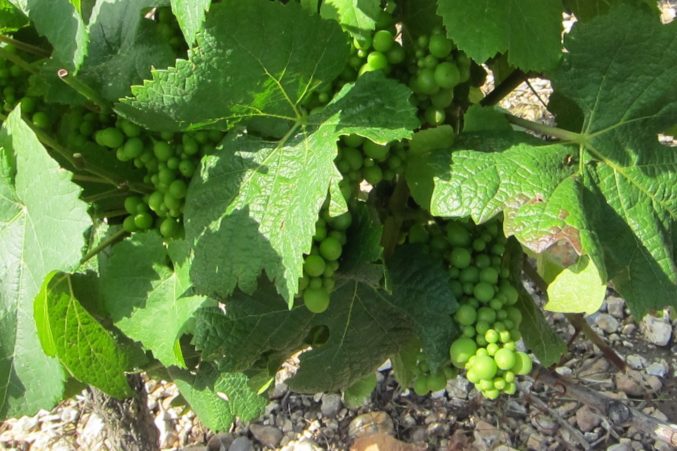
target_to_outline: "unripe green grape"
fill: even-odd
[[[386,54],[388,61],[391,65],[396,65],[400,64],[404,62],[406,58],[406,53],[399,43],[395,43],[395,44]]]
[[[338,260],[342,253],[342,247],[341,242],[337,239],[331,236],[329,236],[322,241],[319,247],[320,255],[325,259],[329,261],[333,261]]]
[[[449,222],[446,226],[446,231],[447,239],[452,246],[463,247],[470,245],[471,241],[471,236],[469,231],[462,225],[458,223],[454,222]]]
[[[450,347],[450,361],[456,366],[462,368],[469,358],[474,355],[477,350],[477,346],[473,339],[462,337],[455,340]]]
[[[313,313],[319,314],[327,310],[329,305],[330,301],[329,293],[322,287],[318,288],[308,287],[304,292],[303,297],[304,303],[307,309]]]
[[[428,96],[436,94],[439,91],[440,87],[436,84],[434,76],[434,72],[432,69],[424,68],[419,71],[415,77],[412,82],[412,90],[417,93],[428,95]]]
[[[494,329],[489,329],[485,332],[484,337],[488,344],[489,343],[494,343],[498,342],[499,338],[498,332]]]
[[[309,255],[305,260],[304,267],[304,271],[309,275],[313,277],[318,277],[322,275],[325,269],[326,264],[324,259],[318,255]]]
[[[462,269],[466,268],[470,265],[471,261],[471,254],[466,248],[458,247],[452,250],[450,254],[450,260],[452,265],[457,268]]]
[[[310,288],[319,289],[323,287],[323,279],[319,277],[311,277],[309,282],[309,286]]]
[[[498,369],[496,364],[494,360],[491,356],[487,355],[477,355],[473,363],[473,367],[472,367],[481,380],[489,380],[493,379],[496,374]]]
[[[483,379],[477,384],[477,388],[481,391],[491,390],[495,388],[494,387],[493,380]]]
[[[143,153],[144,149],[144,145],[142,140],[138,138],[130,138],[124,143],[123,150],[127,159],[132,159],[138,157]]]
[[[175,219],[169,218],[164,218],[160,224],[160,234],[166,238],[174,238],[178,236],[181,230],[181,226],[179,222]]]
[[[486,399],[493,400],[497,399],[500,394],[499,390],[495,389],[490,389],[492,390],[487,390],[482,392],[482,394]]]
[[[121,131],[114,127],[110,127],[105,129],[100,130],[95,133],[95,140],[97,144],[101,146],[106,147],[113,149],[118,148],[123,145],[125,137]]]
[[[164,198],[164,203],[167,208],[171,211],[174,210],[179,212],[182,206],[182,202],[181,200],[176,198],[170,194],[169,193],[165,193]]]
[[[354,37],[353,42],[353,46],[357,49],[363,50],[367,50],[371,47],[372,43],[372,36],[370,35],[365,34],[361,35],[358,35]]]
[[[443,371],[439,371],[436,373],[430,374],[427,378],[427,389],[433,392],[443,390],[446,386],[447,381]]]
[[[34,112],[37,106],[37,102],[35,98],[29,97],[28,98],[27,96],[22,98],[20,102],[21,106],[21,109],[22,113],[26,114],[30,114]]]
[[[491,267],[482,268],[479,274],[479,280],[491,284],[496,284],[498,281],[499,273],[495,268]]]
[[[442,35],[437,34],[430,37],[428,45],[428,49],[432,55],[440,59],[445,58],[450,54],[453,47],[453,43]]]
[[[420,375],[422,376],[417,377],[415,381],[414,382],[414,392],[419,396],[423,396],[427,395],[429,391],[428,388],[428,379],[426,376]]]
[[[484,347],[488,345],[488,343],[484,337],[484,336],[481,335],[479,334],[475,337],[475,341],[479,347]]]
[[[457,67],[454,63],[448,62],[444,62],[437,65],[434,70],[434,79],[436,84],[441,88],[446,89],[450,89],[456,87],[460,82],[460,75],[459,71]]]
[[[150,196],[148,200],[148,204],[151,210],[155,212],[159,212],[161,208],[164,204],[164,195],[158,191],[154,191]]]
[[[511,332],[507,330],[505,330],[500,332],[499,333],[499,341],[502,343],[509,343],[511,340],[512,342]]]
[[[473,292],[474,296],[481,302],[486,303],[490,301],[494,297],[495,291],[492,285],[485,282],[480,282],[475,285]]]
[[[513,322],[516,327],[520,325],[522,320],[522,315],[519,309],[515,307],[511,306],[509,306],[504,309],[507,313],[508,318]]]
[[[486,348],[487,350],[488,355],[493,356],[497,353],[496,352],[500,349],[498,345],[495,343],[489,342],[489,343]]]
[[[473,368],[471,368],[467,371],[466,376],[467,380],[474,384],[479,383],[481,379],[477,373]]]
[[[363,165],[363,158],[361,152],[355,148],[350,147],[342,148],[339,154],[348,165],[350,169],[356,170],[360,169]]]
[[[517,387],[515,383],[513,382],[509,382],[511,383],[506,383],[506,387],[504,388],[503,392],[509,395],[515,394]]]
[[[312,239],[319,242],[323,240],[327,235],[327,230],[325,226],[323,225],[316,225],[315,233]]]
[[[166,164],[167,168],[174,170],[177,170],[181,161],[178,157],[174,156],[172,156],[167,160]]]
[[[134,220],[134,216],[129,216],[124,219],[122,226],[124,230],[130,233],[132,233],[138,230],[138,228],[136,225]]]
[[[482,321],[489,324],[493,323],[496,319],[496,312],[492,309],[488,307],[484,306],[478,309],[477,313],[478,313],[477,317],[479,321]]]
[[[387,159],[389,151],[389,145],[382,145],[375,143],[371,141],[366,141],[363,145],[363,150],[366,155],[376,161],[384,161]]]
[[[490,266],[491,264],[491,259],[488,255],[484,254],[479,254],[475,256],[475,266],[482,269]]]
[[[134,222],[137,228],[142,230],[146,230],[151,228],[153,224],[153,217],[148,213],[139,213],[134,216]]]
[[[473,326],[469,325],[468,326],[464,326],[462,330],[462,335],[463,337],[474,338],[476,334],[475,328]]]
[[[199,151],[199,144],[189,135],[185,134],[182,136],[183,154],[190,156],[197,154]]]
[[[118,124],[123,133],[129,138],[133,138],[141,136],[141,128],[137,125],[127,120],[121,119]]]
[[[175,154],[172,147],[169,143],[162,141],[156,141],[153,146],[153,152],[156,158],[161,161],[166,161]]]
[[[489,302],[489,306],[493,309],[497,311],[501,311],[503,307],[503,302],[498,298],[492,298]]]
[[[137,213],[138,206],[143,203],[142,199],[140,197],[136,196],[128,196],[124,201],[124,207],[127,212],[132,215]]]
[[[514,366],[509,369],[513,372],[518,375],[526,375],[531,371],[532,367],[532,362],[529,356],[525,353],[520,351],[515,353],[515,362]]]
[[[516,351],[516,345],[515,341],[512,340],[512,333],[511,335],[511,340],[507,342],[503,343],[503,348],[508,349],[512,351]]]
[[[468,305],[461,305],[455,314],[454,318],[459,325],[468,326],[474,324],[477,318],[477,314],[476,310],[472,307]]]
[[[446,114],[443,109],[439,109],[432,107],[425,110],[424,116],[426,121],[429,125],[436,126],[443,124],[446,118]]]
[[[429,54],[424,57],[421,61],[421,63],[420,67],[421,67],[434,70],[436,66],[437,66],[439,62],[437,58],[432,55]]]
[[[328,292],[334,291],[333,290],[335,286],[335,280],[331,277],[324,277],[323,280],[323,288]]]
[[[433,106],[438,109],[444,109],[449,107],[453,102],[454,97],[454,93],[453,89],[440,89],[437,93],[430,97],[430,100]]]
[[[511,370],[515,366],[516,362],[516,357],[515,352],[509,349],[503,348],[496,352],[494,359],[498,368],[502,370]]]
[[[177,179],[172,181],[168,189],[168,193],[172,196],[178,199],[184,199],[187,193],[187,186],[186,182],[181,179]]]
[[[365,180],[372,185],[376,185],[383,180],[383,174],[381,168],[378,166],[372,166],[370,167],[366,167],[363,172]]]
[[[329,223],[333,229],[340,231],[344,231],[348,229],[352,222],[352,216],[350,212],[346,210],[346,212],[336,217],[330,218]]]
[[[379,30],[374,33],[372,40],[372,46],[376,51],[384,53],[389,51],[393,46],[395,44],[394,37],[390,31],[386,30]]]

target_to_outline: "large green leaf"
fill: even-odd
[[[504,213],[506,234],[513,234],[529,248],[539,252],[559,240],[567,241],[579,254],[589,254],[604,281],[609,280],[627,300],[634,314],[640,316],[650,309],[674,303],[677,298],[677,273],[674,242],[677,213],[677,150],[659,145],[656,135],[674,122],[677,112],[677,73],[670,69],[677,64],[677,24],[663,25],[650,13],[624,6],[612,10],[607,14],[576,26],[565,43],[568,51],[564,64],[551,76],[556,91],[579,106],[584,116],[582,131],[567,135],[572,142],[537,144],[514,133],[502,134],[492,141],[485,138],[497,135],[483,134],[484,140],[481,144],[472,136],[461,143],[460,150],[434,152],[416,162],[408,175],[412,190],[420,202],[430,201],[432,214],[444,216],[471,216],[478,222],[486,221],[500,211]],[[468,149],[493,150],[488,153]]]
[[[172,11],[176,17],[185,39],[189,46],[193,44],[197,33],[201,28],[204,22],[206,14],[211,4],[211,0],[171,0],[171,7]]]
[[[320,12],[323,18],[336,18],[343,27],[351,31],[374,30],[381,10],[379,0],[327,0],[321,4]]]
[[[412,246],[406,246],[399,249],[389,261],[389,275],[393,292],[392,304],[406,315],[410,322],[431,367],[431,371],[435,371],[449,360],[449,349],[453,340],[458,336],[458,330],[451,316],[459,306],[450,286],[448,274],[443,267],[442,261],[432,258],[420,248]]]
[[[63,388],[64,374],[57,360],[46,356],[41,349],[33,316],[33,301],[46,275],[55,270],[69,271],[78,266],[85,243],[84,233],[91,224],[85,204],[79,200],[80,189],[70,181],[71,174],[62,169],[50,157],[29,127],[22,121],[19,109],[10,114],[0,130],[0,388],[0,417],[34,414],[39,408],[50,408],[60,399]]]
[[[265,354],[272,352],[290,354],[301,347],[310,327],[314,315],[303,306],[293,306],[291,311],[270,282],[262,282],[256,292],[251,296],[237,290],[225,303],[225,311],[217,307],[201,308],[196,314],[192,329],[193,339],[192,343],[200,352],[204,360],[218,362],[220,368],[226,371],[243,371],[249,369]]]
[[[46,278],[34,304],[35,319],[39,336],[44,350],[48,355],[56,357],[70,374],[83,383],[94,386],[112,396],[120,398],[131,395],[131,390],[127,382],[125,372],[128,367],[127,357],[113,336],[86,311],[75,296],[69,275],[54,271]]]
[[[266,118],[276,125],[291,126],[300,116],[299,105],[303,97],[321,83],[332,81],[344,68],[349,55],[346,37],[336,23],[311,16],[295,2],[285,5],[265,0],[228,0],[211,6],[204,29],[197,34],[197,46],[189,52],[189,60],[178,60],[176,66],[167,70],[153,72],[153,79],[132,90],[135,97],[126,99],[118,107],[119,112],[150,129],[161,130],[179,130],[204,126],[225,127],[243,119]]]
[[[81,70],[83,79],[105,99],[112,101],[129,94],[131,86],[151,76],[151,68],[159,69],[171,65],[175,59],[171,46],[159,34],[156,23],[144,18],[144,10],[161,2],[157,0],[98,0],[93,9],[88,27],[90,38],[88,53]]]
[[[191,183],[185,209],[187,239],[195,244],[195,258],[191,274],[192,280],[200,291],[221,298],[227,297],[237,285],[248,294],[254,291],[261,271],[274,281],[279,292],[290,303],[297,291],[298,280],[302,275],[303,253],[309,253],[319,211],[326,197],[330,185],[341,178],[333,162],[337,154],[337,141],[340,135],[358,134],[380,143],[407,137],[418,122],[408,100],[409,92],[407,88],[378,74],[367,74],[359,79],[355,85],[346,85],[323,111],[309,117],[306,125],[297,126],[297,131],[278,142],[269,141],[247,134],[232,134],[226,138],[217,154],[205,157],[200,172]]]
[[[484,62],[498,53],[508,52],[508,60],[510,64],[521,69],[539,71],[551,69],[558,64],[561,55],[562,7],[561,1],[555,0],[439,0],[438,13],[442,18],[450,38],[454,40],[458,47],[478,62]]]
[[[185,367],[184,359],[177,342],[194,312],[208,301],[205,298],[191,293],[189,276],[190,262],[187,246],[181,242],[173,242],[167,251],[160,236],[155,231],[136,235],[113,247],[111,254],[101,266],[101,290],[106,310],[116,326],[129,337],[140,342],[164,365]],[[169,258],[173,264],[167,263]]]
[[[616,5],[623,2],[635,4],[655,13],[659,13],[658,2],[651,0],[564,0],[563,3],[566,9],[575,15],[577,20],[582,21],[588,20],[602,14],[606,14],[612,6]]]
[[[36,30],[47,38],[53,46],[53,58],[63,67],[76,72],[84,60],[87,52],[88,34],[82,18],[77,10],[69,0],[10,0],[10,2],[25,14],[33,24]]]
[[[209,365],[204,365],[195,375],[184,371],[171,370],[170,373],[176,384],[181,394],[188,402],[203,424],[212,431],[227,431],[236,419],[245,422],[251,421],[260,416],[267,403],[266,399],[260,396],[248,386],[248,377],[241,373],[235,373],[219,372]]]

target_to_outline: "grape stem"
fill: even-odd
[[[584,136],[578,133],[550,126],[514,116],[506,113],[505,116],[508,121],[522,128],[544,135],[553,137],[567,142],[571,142],[579,144],[584,144]]]
[[[621,400],[609,398],[597,392],[576,383],[572,380],[540,366],[534,365],[536,371],[534,379],[555,388],[563,395],[570,396],[594,409],[607,418],[612,426],[622,426],[630,424],[639,430],[651,435],[657,439],[667,443],[672,446],[677,446],[677,424],[663,422],[632,407]]]
[[[129,194],[127,191],[115,188],[88,196],[82,196],[82,200],[88,203],[92,203],[101,200],[121,196]]]
[[[81,265],[97,255],[104,250],[113,244],[121,238],[128,233],[123,229],[121,229],[96,247],[88,252],[80,261]]]
[[[19,56],[0,47],[0,59],[5,59],[13,63],[29,73],[34,75],[38,73],[38,72],[31,64],[27,62]]]
[[[110,112],[111,108],[107,101],[100,96],[94,89],[74,76],[65,68],[62,68],[57,71],[57,75],[61,81],[62,81],[86,99],[94,104],[99,108],[101,112],[106,113]]]
[[[95,213],[90,216],[94,219],[109,218],[124,216],[130,215],[129,214],[126,210],[122,209],[117,209],[119,210],[103,211],[105,212]]]
[[[13,46],[20,50],[42,57],[49,57],[50,53],[42,48],[26,43],[12,38],[8,36],[2,35],[0,33],[0,42],[4,42]]]

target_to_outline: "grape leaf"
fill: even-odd
[[[88,36],[86,27],[79,13],[69,0],[9,0],[12,4],[25,14],[33,24],[38,33],[45,36],[53,46],[53,52],[52,57],[68,70],[77,72],[87,53]]]
[[[381,11],[379,0],[328,0],[323,2],[320,9],[320,13],[322,17],[332,19],[337,18],[338,22],[346,29],[354,32],[366,30],[374,30],[376,27],[376,22]]]
[[[0,417],[30,415],[42,408],[49,408],[59,401],[63,388],[64,374],[57,360],[46,356],[40,346],[33,317],[33,301],[46,275],[53,270],[69,271],[78,266],[85,242],[84,233],[91,224],[85,203],[79,201],[80,189],[70,181],[71,175],[62,169],[51,159],[30,128],[22,121],[20,109],[16,109],[8,116],[0,130]]]
[[[305,352],[300,356],[300,367],[295,375],[287,381],[292,390],[304,393],[315,393],[325,391],[333,391],[346,388],[373,371],[391,355],[399,352],[402,345],[413,337],[412,329],[405,316],[387,299],[388,295],[380,289],[353,279],[347,279],[336,283],[341,285],[332,294],[329,309],[315,319],[315,324],[328,326],[330,336],[327,342],[321,346]]]
[[[240,1],[228,0],[212,5],[203,30],[197,33],[197,46],[189,52],[189,60],[178,60],[175,67],[166,70],[153,72],[153,79],[132,90],[135,97],[124,99],[116,108],[121,114],[150,129],[171,131],[208,126],[213,127],[225,127],[244,119],[253,118],[265,119],[276,125],[291,125],[301,117],[298,107],[303,97],[321,83],[333,80],[344,68],[349,55],[346,37],[335,22],[322,20],[317,16],[310,16],[295,2],[285,5],[265,0]]]
[[[407,137],[418,122],[408,100],[409,90],[402,85],[384,78],[382,74],[371,73],[344,87],[324,110],[309,117],[307,125],[295,126],[298,130],[279,142],[268,141],[248,134],[230,134],[223,142],[217,154],[205,157],[199,173],[192,182],[187,197],[185,210],[187,239],[195,244],[195,258],[191,274],[192,280],[200,291],[218,298],[226,298],[236,286],[248,293],[252,293],[262,270],[275,282],[278,291],[291,303],[302,275],[303,253],[309,253],[319,210],[325,200],[329,186],[337,171],[333,163],[337,153],[337,141],[340,135],[357,134],[381,143]]]
[[[440,260],[432,258],[420,248],[415,246],[399,247],[389,262],[389,274],[394,296],[392,300],[393,305],[403,312],[411,322],[414,330],[420,341],[422,349],[433,372],[449,360],[449,349],[453,340],[458,336],[458,331],[452,318],[453,313],[457,310],[458,304],[449,284],[449,277]]]
[[[411,184],[420,187],[412,190],[418,201],[430,200],[432,213],[444,216],[470,216],[482,223],[500,211],[505,213],[505,234],[513,234],[529,248],[540,252],[558,240],[565,240],[580,254],[588,254],[605,281],[609,280],[627,300],[634,315],[640,317],[649,310],[673,303],[677,296],[677,273],[674,243],[677,209],[677,185],[674,181],[677,151],[659,144],[656,135],[674,122],[677,112],[677,75],[670,68],[677,64],[676,24],[662,25],[652,14],[623,5],[583,24],[577,24],[565,42],[568,51],[564,63],[552,76],[555,90],[579,106],[584,116],[582,131],[568,135],[575,144],[541,144],[520,140],[517,134],[508,134],[497,140],[472,144],[473,136],[462,143],[461,149],[495,150],[490,153],[466,150],[432,153],[414,164],[419,169],[410,171]]]
[[[126,357],[112,335],[81,306],[73,291],[69,275],[58,272],[52,272],[46,278],[34,304],[34,314],[38,332],[44,351],[51,356],[57,357],[66,370],[79,381],[94,386],[113,397],[122,398],[132,394],[125,375],[128,364]]]
[[[189,46],[193,45],[197,33],[201,28],[205,20],[205,16],[211,4],[211,0],[171,0],[171,7],[172,11],[176,17],[185,39]]]
[[[457,46],[475,60],[482,63],[498,53],[508,51],[508,61],[512,65],[526,71],[541,71],[551,69],[557,65],[561,57],[562,6],[559,0],[507,0],[498,2],[491,0],[439,0],[438,13],[442,18],[449,37],[454,40]]]
[[[273,351],[289,355],[301,347],[310,327],[311,322],[314,315],[303,306],[295,306],[290,310],[284,300],[277,294],[273,285],[265,280],[259,284],[259,288],[252,296],[237,290],[225,303],[225,311],[217,307],[203,308],[196,312],[192,330],[193,335],[192,344],[200,351],[203,360],[218,362],[219,368],[228,371],[243,371],[252,367],[263,355]]]
[[[19,29],[28,24],[27,18],[23,15],[21,11],[19,10],[7,0],[0,0],[0,33],[10,33]]]
[[[151,68],[166,68],[174,62],[174,54],[170,45],[159,34],[156,23],[144,18],[144,9],[158,4],[158,0],[98,0],[93,9],[88,27],[90,41],[87,56],[81,69],[81,77],[106,100],[114,101],[130,93],[130,88],[134,83],[139,83],[150,76]]]
[[[195,295],[190,290],[191,284],[189,278],[190,261],[187,246],[181,242],[173,241],[167,251],[161,238],[155,231],[141,234],[137,233],[131,238],[114,246],[110,255],[101,266],[101,290],[107,311],[116,326],[129,337],[142,343],[146,349],[152,351],[154,356],[166,366],[186,367],[180,347],[176,344],[193,313],[208,301],[204,297]],[[173,261],[171,265],[167,263],[168,256]]]
[[[548,286],[547,292],[548,296],[548,301],[544,308],[549,311],[571,313],[582,313],[591,314],[597,311],[603,303],[606,293],[606,286],[594,264],[587,256],[583,256],[576,264],[563,270],[554,279]]]
[[[212,366],[206,365],[199,369],[197,374],[171,369],[170,373],[180,392],[205,426],[214,431],[227,431],[236,418],[244,422],[251,421],[261,415],[267,403],[266,399],[260,396],[248,386],[248,377],[241,373],[233,373],[217,372]]]
[[[442,19],[436,14],[437,6],[437,0],[402,0],[397,3],[400,6],[403,28],[405,32],[405,37],[409,38],[421,35],[429,34],[432,29],[442,26]]]

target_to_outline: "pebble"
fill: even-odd
[[[246,437],[240,436],[235,439],[229,447],[227,451],[254,451],[254,446],[251,440]]]
[[[73,408],[68,407],[63,409],[60,416],[60,420],[63,422],[68,423],[72,423],[77,421],[80,415],[79,411]]]
[[[658,346],[666,346],[670,340],[672,333],[672,328],[668,318],[658,318],[651,315],[646,315],[641,322],[642,330],[646,339],[650,342]]]
[[[467,399],[472,388],[471,383],[464,377],[459,375],[455,378],[447,382],[446,390],[450,398]]]
[[[641,369],[646,365],[647,361],[645,358],[639,355],[635,354],[630,354],[632,355],[628,355],[626,359],[626,363],[632,368],[637,370]]]
[[[394,434],[394,424],[392,418],[385,412],[379,411],[375,411],[362,414],[353,419],[348,426],[348,435],[354,439],[372,433],[377,433]]]
[[[510,439],[508,434],[504,431],[502,431],[492,424],[482,420],[479,420],[475,426],[475,430],[473,434],[475,439],[474,446],[478,451],[492,450],[497,445],[507,443]]]
[[[559,367],[555,368],[555,370],[559,375],[564,376],[571,376],[573,372],[573,371],[571,368],[563,366],[564,367]]]
[[[332,418],[336,416],[340,410],[342,406],[341,401],[341,396],[337,394],[324,394],[321,399],[321,405],[320,409],[323,415],[323,416]]]
[[[556,432],[559,426],[553,418],[548,415],[541,413],[532,418],[532,423],[537,429],[543,433],[550,435]]]
[[[641,383],[642,378],[640,373],[634,370],[627,370],[625,373],[619,372],[615,374],[614,379],[617,389],[631,396],[642,396],[644,393]]]
[[[646,369],[647,374],[658,377],[663,378],[667,376],[669,369],[668,363],[664,360],[661,359],[660,361],[650,364]]]
[[[633,447],[630,444],[626,443],[618,443],[607,447],[606,451],[633,451]]]
[[[324,449],[311,440],[307,439],[303,439],[299,441],[293,441],[284,446],[280,451],[322,451]]]
[[[207,451],[227,451],[232,444],[233,440],[228,434],[220,433],[211,437],[207,443]]]
[[[607,310],[609,314],[616,318],[621,319],[624,317],[624,313],[625,303],[624,299],[614,296],[610,296],[606,301],[607,306]]]
[[[621,332],[624,336],[630,336],[635,333],[636,329],[637,331],[637,327],[634,323],[630,323],[623,326]]]
[[[619,321],[608,313],[603,313],[598,315],[595,321],[596,325],[602,330],[608,334],[614,333],[618,330],[619,326]]]
[[[585,405],[581,408],[577,410],[575,417],[577,426],[583,432],[590,432],[601,423],[601,417],[590,408]]]
[[[255,439],[265,446],[273,448],[277,447],[281,440],[283,436],[282,431],[277,428],[273,426],[267,426],[254,423],[249,426],[250,433],[251,432]]]

